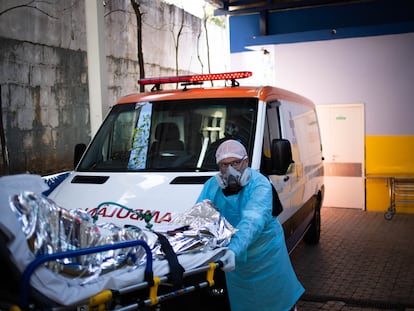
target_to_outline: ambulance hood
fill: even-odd
[[[191,208],[195,203],[205,181],[212,176],[215,172],[204,173],[197,175],[193,173],[157,173],[153,172],[133,173],[89,173],[73,172],[48,196],[60,206],[66,209],[83,209],[93,215],[97,214],[99,222],[113,223],[121,226],[126,225],[145,227],[147,222],[139,214],[151,212],[153,216],[150,223],[157,226],[168,224],[174,216]]]

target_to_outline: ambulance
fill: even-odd
[[[274,189],[274,215],[283,225],[287,247],[290,252],[302,239],[309,244],[317,244],[320,236],[320,212],[324,195],[322,151],[318,122],[313,102],[299,95],[279,88],[269,86],[241,87],[238,79],[249,78],[252,72],[232,72],[219,74],[208,74],[142,79],[138,83],[153,88],[148,92],[129,95],[122,98],[112,107],[96,134],[88,145],[80,144],[75,147],[75,168],[63,182],[50,193],[49,197],[62,207],[69,209],[84,209],[101,222],[108,222],[120,225],[156,228],[167,224],[177,215],[190,209],[195,203],[204,183],[219,172],[214,156],[217,146],[226,139],[235,139],[243,143],[248,152],[251,168],[267,176]],[[203,87],[203,83],[219,83],[221,79],[222,86]],[[174,85],[176,89],[161,90],[165,84]]]

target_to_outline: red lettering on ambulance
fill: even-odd
[[[84,210],[92,216],[94,216],[96,213],[96,208],[94,208],[90,210],[87,208]]]
[[[100,208],[98,212],[98,216],[106,217],[106,213],[107,211],[106,207],[102,207],[104,208]]]
[[[161,216],[160,211],[152,212],[149,210],[145,211],[145,214],[143,209],[138,209],[134,210],[136,213],[119,208],[111,208],[107,205],[104,207],[100,207],[99,210],[96,208],[89,209],[85,207],[85,211],[89,213],[92,216],[96,215],[96,212],[98,212],[98,216],[108,218],[112,218],[114,217],[120,219],[125,219],[129,217],[131,220],[138,221],[144,221],[144,216],[142,215],[148,214],[152,214],[152,218],[150,222],[158,223],[165,222],[171,222],[172,218],[172,214],[169,212],[167,212]]]
[[[130,213],[130,211],[126,211],[123,209],[119,209],[118,213],[117,213],[116,217],[121,219],[128,218],[128,217]],[[124,215],[121,214],[124,212]]]
[[[131,213],[130,219],[131,218],[133,220],[142,220],[143,218],[139,216],[140,214],[140,212],[141,214],[143,210],[141,209],[136,209],[135,212],[137,213]]]
[[[107,217],[112,218],[117,210],[116,208],[114,209],[112,209],[112,213],[108,215],[107,216],[105,212],[104,218],[105,217]]]
[[[156,223],[166,222],[170,222],[171,220],[171,213],[168,212],[161,217],[160,218],[160,213],[161,212],[157,211],[153,214],[153,216],[152,220]]]
[[[161,218],[159,222],[165,222],[163,221],[167,222],[170,222],[172,219],[171,213],[167,212],[169,213],[167,213]]]

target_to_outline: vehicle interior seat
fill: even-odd
[[[155,132],[155,137],[156,141],[153,142],[150,149],[150,155],[159,155],[164,152],[183,151],[184,149],[184,143],[180,139],[180,134],[179,129],[176,123],[170,122],[162,122],[157,125]]]

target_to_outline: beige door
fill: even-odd
[[[364,104],[348,104],[344,105],[317,105],[317,111],[320,124],[324,159],[325,185],[325,193],[324,206],[365,209],[365,169],[364,164],[365,154],[364,149],[365,141],[364,108]]]

